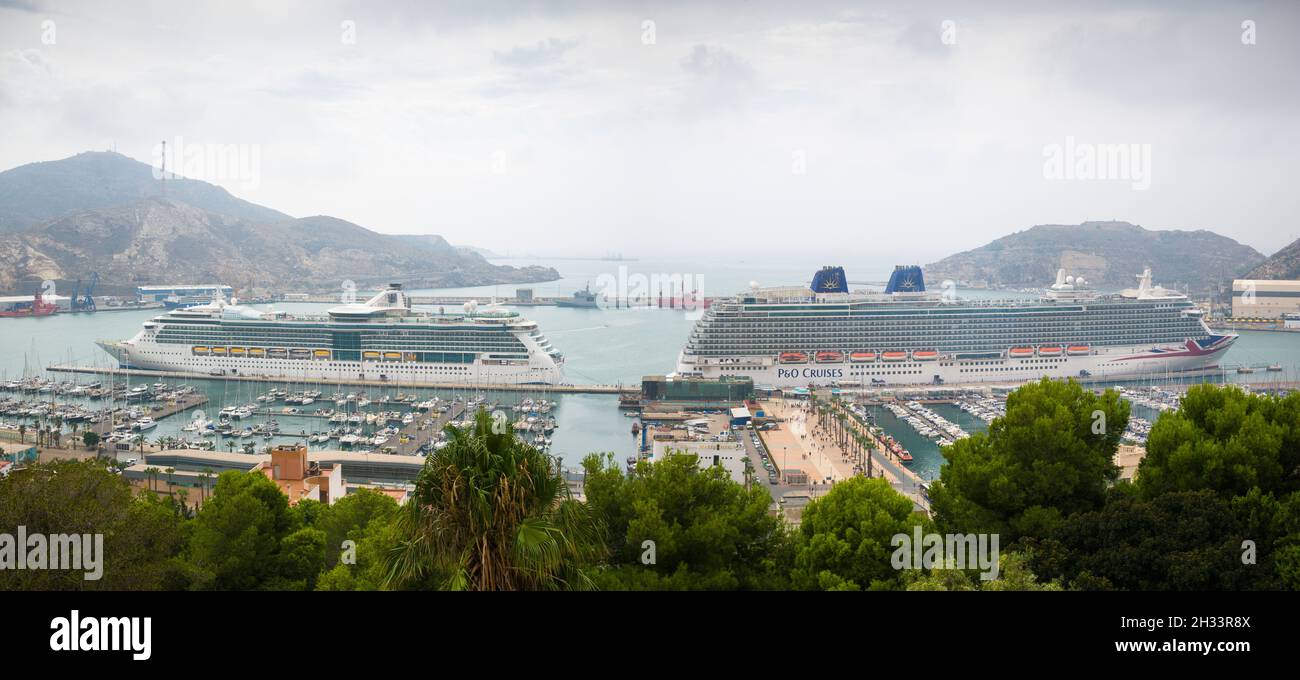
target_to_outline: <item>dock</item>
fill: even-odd
[[[440,383],[435,382],[414,384],[389,380],[374,380],[322,378],[305,379],[291,376],[262,376],[228,375],[217,376],[177,371],[156,371],[152,370],[66,365],[48,365],[47,370],[54,372],[90,374],[158,379],[238,381],[275,384],[296,383],[307,383],[324,385],[426,389],[538,392],[562,394],[602,394],[617,395],[627,393],[639,393],[639,385],[592,384],[588,385],[568,384],[557,385],[456,382]]]

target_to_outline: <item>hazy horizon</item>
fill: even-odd
[[[0,169],[112,148],[141,162],[156,163],[158,144],[239,146],[256,154],[255,173],[229,177],[182,173],[223,186],[237,197],[300,217],[325,213],[383,233],[427,233],[501,254],[647,256],[682,253],[805,260],[867,257],[926,263],[1035,225],[1118,219],[1153,229],[1210,230],[1271,254],[1300,236],[1294,217],[1300,202],[1286,180],[1296,175],[1297,118],[1300,9],[1286,3],[1102,2],[1063,7],[953,3],[660,3],[608,6],[597,3],[455,3],[429,9],[416,2],[187,5],[0,0]],[[1053,148],[1068,154],[1076,147],[1131,149],[1146,164],[1138,177],[1075,177],[1071,160],[1060,177],[1048,177]]]

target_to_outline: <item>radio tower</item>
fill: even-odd
[[[165,196],[166,165],[166,141],[165,139],[161,141],[162,147],[161,170],[161,178],[162,182],[160,186],[162,195]]]

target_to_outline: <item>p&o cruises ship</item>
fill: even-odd
[[[143,329],[129,341],[97,343],[127,368],[184,372],[212,375],[279,377],[291,380],[388,380],[405,384],[559,384],[562,380],[563,359],[535,323],[507,310],[487,308],[480,310],[468,302],[463,314],[413,313],[410,300],[396,283],[392,285],[363,304],[346,304],[329,309],[325,316],[295,316],[282,312],[267,312],[218,300],[203,305],[174,309],[145,323]]]
[[[678,373],[706,377],[751,376],[756,386],[784,387],[818,385],[855,386],[1020,381],[1043,377],[1126,378],[1185,373],[1214,368],[1238,336],[1214,334],[1203,321],[1203,312],[1181,294],[1153,285],[1149,268],[1140,276],[1138,288],[1105,296],[1089,288],[1086,281],[1058,272],[1056,282],[1037,300],[973,300],[927,292],[920,266],[898,266],[883,292],[850,292],[842,267],[826,267],[816,273],[810,287],[759,288],[713,303],[697,323],[679,357]]]

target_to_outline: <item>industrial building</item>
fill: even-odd
[[[200,285],[159,285],[139,286],[136,290],[138,301],[146,303],[165,303],[170,300],[183,302],[209,302],[216,296],[229,300],[233,294],[232,286],[217,284],[202,284]]]
[[[752,378],[745,376],[727,376],[712,378],[653,375],[642,377],[642,398],[647,401],[663,401],[676,402],[687,408],[692,407],[714,408],[728,404],[741,404],[754,396],[754,386]]]
[[[1262,319],[1275,320],[1282,319],[1284,314],[1293,313],[1300,313],[1300,280],[1233,280],[1232,301],[1232,316],[1237,319]]]

